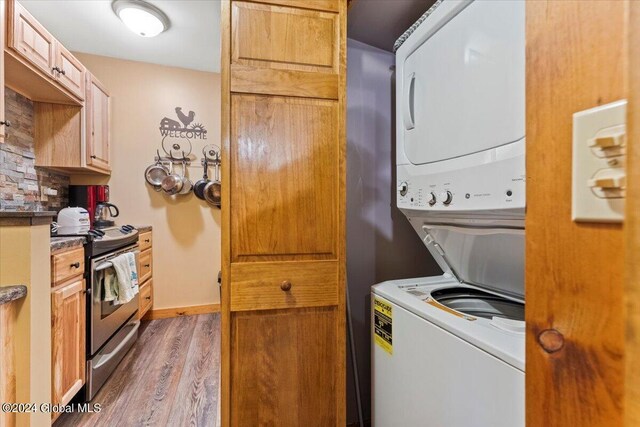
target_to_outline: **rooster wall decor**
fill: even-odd
[[[190,110],[188,114],[183,113],[182,107],[176,107],[175,109],[176,115],[179,121],[166,117],[161,120],[159,129],[162,136],[164,137],[168,136],[170,137],[190,139],[206,139],[207,131],[202,123],[193,123],[196,113]]]

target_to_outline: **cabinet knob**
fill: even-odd
[[[144,267],[149,268],[150,268],[150,264],[144,264]]]
[[[98,157],[95,155],[91,155],[90,157],[91,159],[95,159]]]
[[[80,267],[80,263],[78,262],[74,263],[69,266],[73,268],[78,268]]]
[[[144,242],[149,243],[150,241],[150,239],[145,239]]]
[[[52,68],[52,71],[55,72],[59,73],[60,71],[60,69],[56,66]]]
[[[151,296],[146,296],[145,299],[147,300],[151,300]]]
[[[0,121],[0,125],[4,125],[6,127],[11,127],[11,122],[8,120],[3,120],[5,121]]]
[[[58,69],[60,70],[58,72],[63,75],[66,75],[66,71],[62,69]]]
[[[290,290],[292,286],[291,282],[287,280],[286,280],[282,282],[280,286],[281,290],[286,292],[290,291]]]

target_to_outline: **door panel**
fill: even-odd
[[[85,67],[63,46],[58,42],[56,45],[56,66],[61,70],[59,73],[55,73],[55,76],[60,83],[69,90],[81,100],[85,100]]]
[[[109,96],[103,85],[91,74],[87,73],[88,96],[87,103],[87,145],[86,149],[87,159],[87,165],[95,167],[103,170],[110,171],[110,164],[109,147],[110,143],[109,122]]]
[[[11,39],[13,48],[22,56],[34,65],[44,71],[47,75],[52,75],[52,70],[54,62],[54,37],[39,23],[16,1],[13,3],[14,11],[14,29]]]
[[[307,261],[305,262],[272,262],[250,263],[234,263],[231,267],[231,311],[307,307],[338,304],[338,263],[334,261]]]
[[[318,259],[336,259],[339,149],[338,130],[338,105],[336,101],[245,95],[233,95],[231,102],[231,206],[234,213],[232,220],[232,261],[260,261]]]
[[[340,314],[335,307],[263,312],[234,313],[233,320],[231,356],[232,360],[232,426],[337,426],[336,404],[341,395],[337,391],[336,366],[344,364],[338,358],[337,318]]]

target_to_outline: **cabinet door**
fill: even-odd
[[[61,43],[56,42],[56,66],[59,70],[54,74],[59,83],[70,91],[81,100],[85,100],[85,68],[80,61],[75,58]]]
[[[87,112],[86,163],[90,166],[110,172],[110,157],[109,155],[110,145],[109,118],[110,120],[109,107],[109,96],[104,86],[91,74],[87,72],[87,89],[86,106]]]
[[[55,289],[52,293],[52,396],[53,404],[67,404],[83,385],[85,381],[85,309],[86,301],[84,292],[85,288],[85,281],[81,279]]]
[[[5,138],[6,128],[5,103],[5,97],[4,90],[5,92],[4,79],[4,59],[0,63],[0,122],[2,122],[0,125],[0,144],[4,142]],[[4,0],[0,0],[0,48],[4,49],[5,43],[5,38],[6,28],[5,19],[6,13]]]
[[[222,345],[222,426],[264,425],[293,426],[342,426],[346,425],[345,368],[345,142],[344,132],[346,1],[324,2],[302,2],[298,0],[277,0],[278,5],[231,1],[223,3],[223,43],[222,92],[223,184]]]
[[[30,14],[15,0],[12,4],[14,8],[13,25],[13,32],[10,38],[12,48],[30,63],[43,71],[48,75],[53,76],[54,58],[54,46],[55,40],[51,34]]]

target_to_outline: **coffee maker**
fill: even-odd
[[[102,228],[114,225],[114,221],[109,219],[109,216],[114,217],[118,216],[118,211],[117,207],[109,202],[109,185],[70,185],[69,191],[70,206],[76,206],[85,208],[89,213],[89,217],[92,222],[91,228]]]

